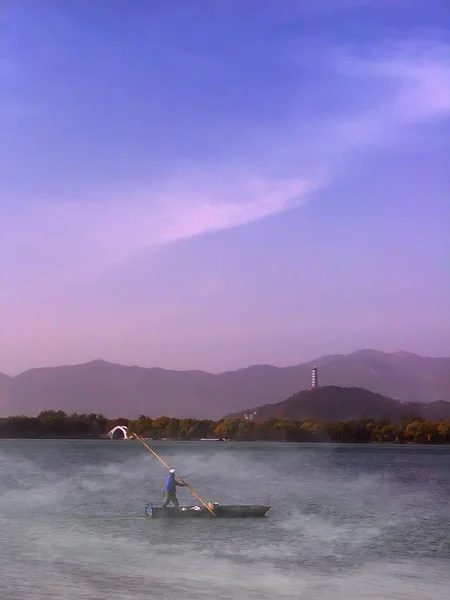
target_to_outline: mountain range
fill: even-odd
[[[241,369],[214,374],[203,371],[180,371],[115,364],[99,360],[81,364],[31,369],[15,376],[0,374],[0,416],[19,415],[36,415],[42,410],[63,410],[67,412],[100,412],[109,417],[135,418],[142,414],[152,417],[163,415],[184,418],[188,417],[218,419],[225,415],[258,406],[280,402],[309,387],[312,367],[318,366],[320,386],[359,387],[404,402],[431,402],[439,399],[450,400],[450,357],[436,358],[420,356],[406,352],[386,353],[374,350],[360,350],[351,354],[323,356],[312,361],[294,366],[282,367],[267,365],[256,365]]]

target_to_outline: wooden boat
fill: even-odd
[[[180,507],[169,506],[164,508],[150,505],[145,505],[145,515],[154,518],[178,519],[189,518],[215,518],[205,506],[199,505]],[[265,517],[271,506],[265,505],[227,505],[211,504],[210,506],[217,518],[258,518]]]
[[[163,507],[159,507],[148,504],[145,507],[145,515],[154,518],[170,519],[189,518],[263,518],[271,507],[268,505],[220,505],[214,502],[208,504],[178,475],[180,480],[200,502],[202,506],[196,505],[192,506],[178,507],[171,506]],[[171,473],[175,473],[175,470],[171,469],[136,433],[132,433],[129,437],[138,439]]]

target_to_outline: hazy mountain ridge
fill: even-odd
[[[0,374],[0,414],[4,416],[16,414],[34,415],[45,409],[61,409],[67,412],[101,412],[109,417],[123,416],[131,418],[144,414],[154,417],[164,414],[176,417],[217,418],[253,407],[280,402],[310,386],[312,365],[319,367],[319,381],[321,386],[359,387],[397,400],[415,402],[429,402],[439,399],[450,400],[450,358],[431,358],[403,352],[388,353],[372,350],[361,350],[351,354],[324,356],[296,366],[282,367],[267,365],[255,365],[237,370],[214,374],[203,371],[181,371],[120,365],[99,360],[81,364],[31,369],[13,377]]]

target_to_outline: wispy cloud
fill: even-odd
[[[420,122],[447,114],[450,108],[450,46],[443,44],[431,44],[415,42],[394,45],[365,59],[358,59],[345,55],[341,64],[342,73],[359,77],[374,85],[378,84],[386,88],[386,97],[379,107],[379,111],[401,124]]]
[[[3,242],[16,248],[15,255],[24,257],[27,270],[36,261],[47,265],[47,272],[52,272],[59,277],[70,266],[67,276],[69,280],[78,274],[94,273],[130,258],[140,250],[242,225],[283,211],[304,201],[315,184],[301,179],[276,179],[205,173],[198,172],[179,175],[150,189],[126,198],[105,198],[83,203],[77,202],[39,203],[30,207],[26,213],[22,211],[16,227],[4,227]]]
[[[363,57],[358,57],[345,50],[339,49],[333,53],[332,63],[341,79],[341,86],[349,85],[349,94],[361,95],[366,105],[357,111],[349,101],[349,108],[342,107],[340,116],[318,126],[317,136],[313,145],[318,157],[322,156],[329,168],[333,163],[333,157],[338,159],[340,165],[356,151],[388,147],[410,147],[410,126],[431,123],[450,114],[450,46],[410,42],[376,50]],[[367,96],[374,98],[367,105]]]
[[[1,228],[4,242],[15,248],[17,254],[48,264],[50,256],[55,253],[53,264],[56,271],[69,265],[71,278],[77,270],[102,269],[129,258],[142,249],[189,238],[210,232],[231,228],[282,212],[305,201],[311,191],[330,183],[337,164],[349,163],[353,152],[395,143],[407,138],[409,126],[450,115],[450,51],[448,46],[408,44],[359,58],[342,51],[333,53],[332,69],[342,85],[352,79],[352,90],[373,92],[373,100],[356,111],[352,102],[347,110],[343,107],[339,116],[314,122],[309,114],[299,115],[289,126],[291,132],[281,148],[280,161],[298,156],[297,172],[292,178],[267,176],[263,159],[259,169],[209,169],[181,174],[174,172],[169,180],[150,185],[145,190],[131,190],[126,198],[113,195],[101,196],[81,202],[40,202],[14,222],[3,221]],[[306,142],[298,136],[305,124],[315,133]],[[270,159],[272,149],[270,145],[260,154]],[[316,176],[318,172],[326,173],[326,178]],[[274,130],[272,139],[277,140],[278,133]]]

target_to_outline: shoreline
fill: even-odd
[[[275,440],[261,439],[259,440],[227,440],[227,442],[216,442],[221,445],[234,444],[275,444],[298,445],[325,445],[366,446],[387,446],[404,447],[408,446],[437,447],[445,447],[450,446],[450,441],[438,441],[422,442],[406,441],[402,442],[386,441],[371,441],[365,442],[326,440],[315,441]],[[0,442],[29,441],[37,442],[38,441],[49,442],[47,441],[109,442],[118,443],[137,442],[137,440],[129,439],[113,439],[101,437],[91,437],[49,436],[42,436],[40,437],[0,437]],[[204,443],[206,440],[194,439],[172,439],[168,438],[162,439],[142,438],[145,442],[158,443]]]

